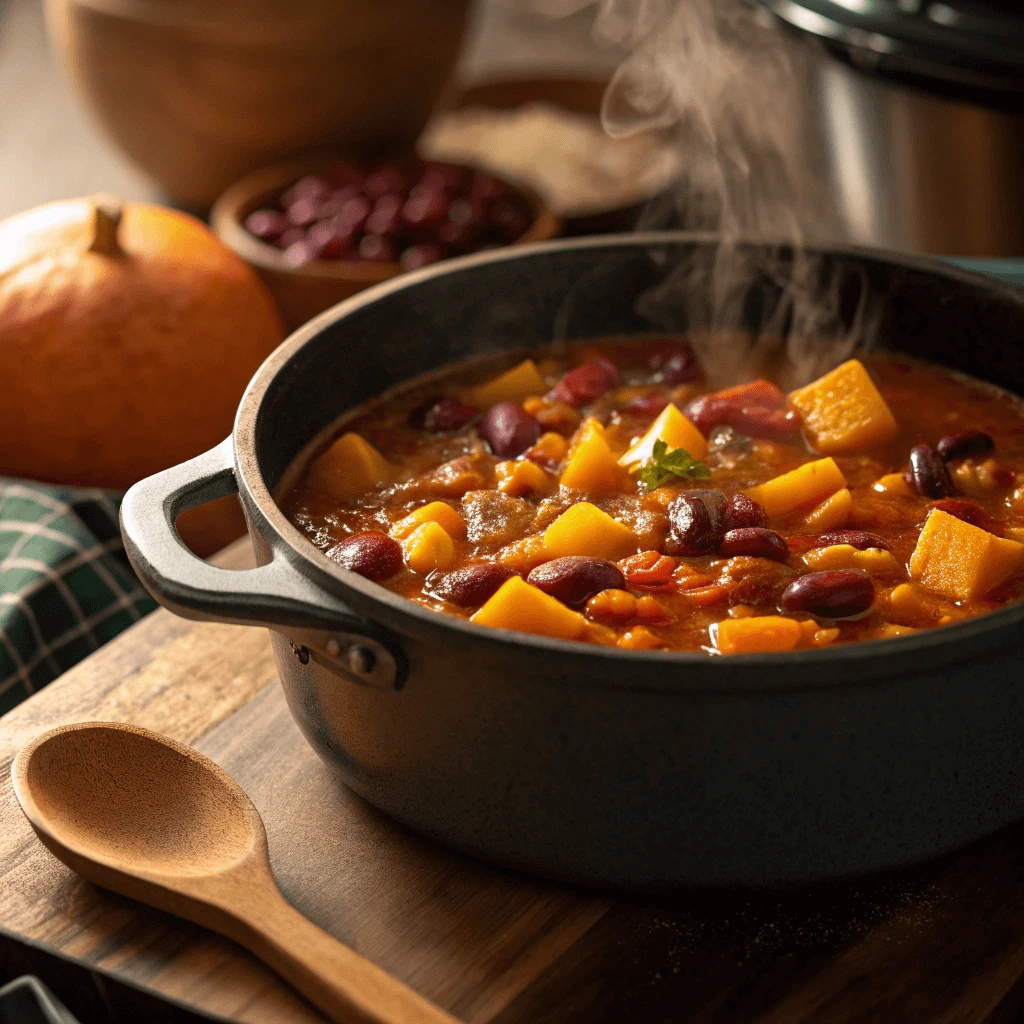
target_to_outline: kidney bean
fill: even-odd
[[[706,436],[715,427],[727,425],[748,436],[770,439],[780,439],[792,436],[799,432],[801,425],[800,415],[793,410],[770,409],[754,405],[742,405],[738,401],[708,395],[691,401],[684,410],[684,415]]]
[[[342,203],[338,216],[339,221],[349,226],[354,233],[361,231],[372,209],[370,202],[362,196],[356,196]]]
[[[839,545],[848,545],[862,551],[871,548],[891,551],[892,549],[888,542],[876,534],[864,531],[837,529],[822,534],[817,537],[812,547],[818,548]]]
[[[544,563],[534,568],[527,577],[527,582],[571,607],[582,607],[590,597],[602,590],[610,589],[623,590],[626,585],[623,573],[614,563],[602,559],[583,556],[567,556]]]
[[[489,563],[484,562],[467,565],[444,574],[435,580],[429,580],[431,592],[442,599],[463,607],[473,607],[483,605],[509,578],[519,574],[509,567],[498,563]]]
[[[665,395],[654,393],[649,393],[639,397],[625,409],[621,412],[627,415],[642,419],[653,419],[668,405],[668,399]]]
[[[945,436],[936,444],[936,451],[945,462],[970,456],[991,453],[995,448],[995,443],[991,436],[983,432],[975,430],[968,430]]]
[[[354,534],[337,543],[327,551],[327,555],[340,565],[375,582],[381,582],[396,574],[402,568],[402,549],[398,542],[380,531],[370,530]]]
[[[317,216],[319,220],[333,219],[341,216],[347,202],[360,196],[358,189],[346,187],[335,191],[326,199],[317,205]]]
[[[944,462],[936,450],[926,445],[916,445],[911,449],[909,458],[910,466],[906,479],[920,495],[932,498],[941,498],[954,496],[957,492]]]
[[[672,386],[690,382],[699,378],[702,373],[700,364],[691,346],[684,341],[660,346],[651,356],[649,364],[653,369],[660,372],[663,383]]]
[[[397,258],[394,243],[388,238],[381,235],[364,235],[359,244],[358,255],[360,260],[368,262],[395,262]]]
[[[468,170],[456,164],[436,161],[426,161],[423,166],[420,183],[427,187],[451,193],[456,193],[461,189]]]
[[[499,179],[480,171],[475,171],[471,188],[471,194],[474,199],[486,203],[490,203],[505,196],[510,189]]]
[[[960,498],[945,498],[931,503],[930,508],[938,509],[963,521],[992,533],[999,533],[999,524],[987,511],[972,501]]]
[[[597,399],[607,391],[621,382],[621,378],[618,368],[608,360],[600,358],[588,362],[567,372],[556,387],[550,392],[548,397],[576,406],[584,405]]]
[[[361,186],[365,195],[374,199],[389,193],[404,193],[408,186],[406,175],[402,168],[396,164],[380,164],[363,178]]]
[[[440,397],[430,399],[415,409],[410,415],[410,425],[432,433],[457,431],[480,415],[476,409],[452,397]]]
[[[277,240],[275,244],[278,248],[283,250],[299,241],[304,241],[306,238],[306,230],[300,227],[289,227]]]
[[[299,198],[286,207],[286,215],[288,220],[292,225],[305,227],[316,221],[319,217],[320,202],[310,198]]]
[[[402,225],[402,210],[404,203],[404,198],[401,194],[388,193],[377,199],[365,223],[365,231],[371,234],[392,235],[397,233]]]
[[[784,403],[784,395],[777,385],[762,378],[753,381],[723,389],[714,393],[712,397],[736,402],[745,407],[762,407],[768,409],[777,409]]]
[[[538,440],[542,432],[541,424],[526,412],[520,405],[505,402],[494,405],[482,418],[478,428],[481,436],[488,444],[493,454],[501,458],[513,458],[521,454]]]
[[[318,250],[318,258],[327,259],[335,259],[352,252],[352,244],[353,234],[347,225],[321,222],[313,225],[307,230],[306,239]]]
[[[508,242],[514,241],[525,233],[530,227],[533,221],[533,214],[528,204],[517,195],[507,195],[495,201],[490,211],[489,220],[490,225],[495,228],[502,240]]]
[[[445,253],[442,247],[435,243],[426,242],[410,246],[403,251],[400,257],[400,263],[404,270],[411,270],[420,268],[441,260],[445,258]]]
[[[405,224],[414,229],[420,229],[440,224],[447,218],[449,210],[449,201],[444,192],[424,187],[408,198],[402,209],[402,217]]]
[[[804,575],[790,583],[782,593],[780,603],[783,610],[790,612],[807,612],[820,617],[833,619],[846,618],[859,615],[868,610],[874,602],[874,586],[869,576],[861,570],[831,570]]]
[[[691,556],[711,553],[717,550],[725,533],[724,516],[726,497],[721,491],[709,489],[686,491],[669,504],[668,513],[672,536],[680,549],[679,554]]]
[[[765,558],[783,562],[788,558],[788,547],[785,540],[775,531],[759,527],[745,527],[731,530],[726,532],[719,547],[719,553],[725,557],[744,556]]]
[[[244,227],[249,233],[262,240],[271,242],[276,240],[290,227],[290,222],[281,212],[268,209],[261,209],[249,214],[244,221]]]
[[[307,175],[294,183],[281,197],[281,205],[286,209],[300,200],[311,200],[315,205],[325,200],[330,194],[332,190],[332,185],[330,181],[320,175]]]
[[[764,508],[757,502],[742,493],[736,493],[727,502],[724,512],[724,528],[726,532],[746,528],[764,528],[768,526],[769,518]]]
[[[301,266],[317,261],[319,254],[319,248],[305,237],[290,244],[284,251],[283,256],[285,261],[292,266]]]

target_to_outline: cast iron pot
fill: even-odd
[[[1024,603],[938,631],[830,649],[732,657],[623,651],[484,628],[422,608],[331,562],[289,524],[270,496],[292,458],[343,411],[403,379],[474,354],[566,339],[688,328],[685,303],[653,304],[662,320],[653,325],[636,304],[682,259],[712,255],[714,240],[677,233],[572,240],[468,257],[400,277],[332,308],[291,336],[259,369],[240,404],[233,436],[203,456],[140,482],[123,500],[122,525],[129,557],[146,586],[168,609],[191,618],[268,626],[289,708],[310,743],[347,785],[398,821],[476,858],[561,880],[604,886],[662,889],[691,884],[779,883],[853,874],[912,862],[951,850],[1024,816]],[[1024,293],[935,263],[863,250],[822,251],[823,275],[869,289],[881,302],[878,331],[882,341],[1024,392]],[[244,573],[221,570],[192,557],[173,531],[178,512],[238,490],[260,567]],[[752,325],[779,298],[768,281],[753,282],[741,312]],[[855,315],[839,295],[839,318]]]

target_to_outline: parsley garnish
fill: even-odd
[[[662,485],[672,476],[688,479],[708,479],[710,472],[708,466],[695,458],[683,448],[677,448],[670,451],[664,440],[656,440],[653,446],[651,458],[644,464],[640,474],[640,479],[650,491]]]

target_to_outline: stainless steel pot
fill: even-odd
[[[712,259],[716,240],[673,233],[568,241],[471,256],[400,277],[331,309],[291,336],[257,372],[240,405],[233,435],[215,450],[133,486],[122,505],[122,526],[130,559],[147,587],[168,609],[191,618],[268,625],[288,705],[309,742],[345,783],[397,820],[471,855],[516,869],[580,883],[641,888],[717,883],[770,883],[850,874],[902,864],[955,848],[1024,816],[1024,603],[938,631],[833,649],[731,657],[623,651],[490,629],[429,611],[343,569],[316,550],[283,516],[270,495],[296,453],[343,411],[395,382],[473,354],[566,338],[633,334],[653,329],[637,301],[692,256]],[[822,274],[868,287],[883,301],[877,331],[888,346],[937,359],[1024,393],[1024,293],[933,263],[861,250],[821,251]],[[238,489],[260,567],[244,573],[221,570],[192,557],[173,531],[178,512]],[[767,280],[753,284],[742,314],[752,326],[777,298]],[[686,305],[659,307],[659,328],[687,329]]]
[[[788,43],[803,50],[808,36],[824,41],[811,58],[811,84],[794,116],[804,126],[800,136],[808,140],[807,160],[819,162],[838,207],[842,236],[851,242],[901,250],[970,257],[1004,258],[1024,256],[1024,204],[1019,200],[1024,179],[1024,14],[1016,0],[996,4],[962,0],[934,3],[912,0],[757,0],[797,30]]]

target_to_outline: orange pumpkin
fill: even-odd
[[[124,489],[143,477],[206,451],[230,433],[236,406],[252,373],[283,338],[283,324],[270,296],[253,271],[197,219],[165,208],[93,197],[56,202],[15,216],[0,224],[0,377],[6,382],[0,408],[0,474],[62,484]],[[199,553],[211,553],[245,529],[237,501],[231,497],[182,517],[184,539]]]

